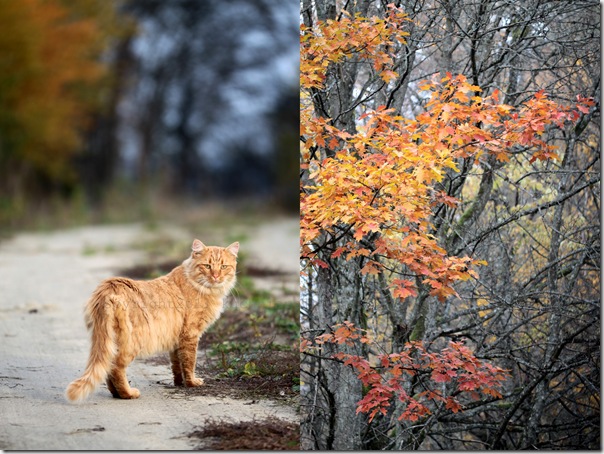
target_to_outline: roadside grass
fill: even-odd
[[[261,302],[248,300],[241,308],[227,309],[216,323],[202,338],[199,343],[200,357],[203,359],[198,366],[199,375],[204,377],[205,386],[189,390],[192,394],[207,395],[228,395],[241,398],[252,397],[288,401],[296,401],[299,394],[299,356],[298,352],[299,328],[292,320],[297,320],[299,312],[299,305],[292,303],[282,303],[267,301]]]
[[[200,375],[204,376],[206,386],[190,390],[192,393],[204,395],[224,394],[243,398],[247,397],[268,398],[276,400],[296,401],[299,394],[299,355],[298,351],[299,339],[299,303],[290,301],[279,301],[269,291],[257,289],[252,278],[244,274],[239,277],[234,304],[223,312],[220,318],[202,337],[199,344],[200,356],[203,360],[198,366]],[[241,273],[245,273],[247,268],[243,265]]]
[[[150,189],[145,190],[139,186],[120,181],[105,190],[101,201],[93,204],[81,189],[77,189],[70,197],[56,195],[49,198],[29,199],[16,195],[8,197],[0,197],[0,241],[18,233],[25,231],[41,232],[92,225],[105,224],[143,223],[151,230],[164,221],[176,223],[189,228],[193,232],[201,232],[215,230],[237,231],[239,226],[252,226],[262,223],[265,219],[281,213],[277,206],[266,199],[249,197],[226,201],[218,198],[201,201],[167,195],[158,190]]]

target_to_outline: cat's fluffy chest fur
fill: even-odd
[[[226,248],[207,247],[197,239],[193,243],[191,256],[167,275],[150,281],[136,281],[126,278],[113,278],[103,281],[94,292],[86,307],[85,316],[87,325],[92,335],[92,344],[89,362],[83,376],[69,385],[66,394],[69,400],[79,400],[85,397],[105,378],[113,397],[128,398],[140,397],[138,390],[129,387],[125,372],[127,366],[135,357],[146,356],[163,351],[169,351],[175,385],[200,386],[204,382],[194,375],[198,337],[222,314],[223,299],[235,285],[236,261],[239,245],[234,243]]]

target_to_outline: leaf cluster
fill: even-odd
[[[425,278],[421,281],[431,287],[431,294],[442,300],[455,293],[452,287],[453,282],[477,276],[470,268],[479,263],[467,257],[450,257],[431,234],[433,212],[441,204],[453,206],[460,201],[435,187],[449,172],[458,172],[458,159],[470,157],[488,167],[489,155],[505,163],[517,147],[533,150],[532,160],[556,159],[555,147],[545,142],[541,137],[548,126],[561,127],[580,118],[578,111],[556,104],[541,92],[519,108],[499,103],[499,95],[497,91],[486,97],[477,96],[481,88],[470,84],[464,76],[448,74],[439,81],[425,83],[422,87],[429,97],[425,112],[412,119],[405,118],[388,109],[367,110],[359,116],[359,131],[355,135],[339,130],[323,118],[311,118],[301,126],[304,139],[302,159],[309,171],[307,184],[303,186],[301,200],[301,240],[304,256],[317,266],[326,267],[327,263],[317,255],[325,246],[316,242],[325,233],[336,239],[343,230],[351,235],[351,240],[331,251],[331,258],[343,257],[348,260],[358,256],[368,257],[361,274],[377,274],[384,270],[382,260],[393,260],[405,266],[412,272]],[[393,281],[393,295],[398,298],[416,294],[416,288],[408,281]],[[316,160],[310,152],[317,147],[327,150],[334,156]],[[372,235],[374,239],[371,249],[363,242]],[[585,100],[579,106],[582,110],[594,101]]]
[[[446,347],[435,353],[429,351],[429,347],[420,341],[406,342],[401,352],[377,355],[373,363],[364,357],[343,352],[334,353],[333,357],[354,369],[367,391],[364,397],[357,405],[357,413],[368,413],[370,422],[379,413],[386,415],[395,398],[404,404],[404,410],[399,416],[398,420],[417,421],[437,412],[440,414],[446,410],[455,413],[463,410],[463,400],[498,399],[502,397],[500,390],[504,381],[508,378],[508,371],[476,358],[469,348],[461,342],[450,341]],[[324,343],[354,345],[355,342],[367,343],[371,342],[364,331],[347,321],[331,327],[331,332],[315,337],[314,343],[308,340],[302,344],[303,351],[311,351],[319,349]],[[412,396],[407,393],[406,384],[412,381],[419,382],[424,390]]]

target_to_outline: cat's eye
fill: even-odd
[[[209,264],[204,264],[203,266],[208,269],[212,268],[211,267],[211,265]]]
[[[221,265],[221,269],[226,269],[227,267],[227,265]]]

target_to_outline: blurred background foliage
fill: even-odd
[[[163,207],[179,204],[232,203],[247,206],[268,206],[289,211],[298,211],[298,164],[296,156],[298,122],[298,4],[276,0],[235,0],[226,3],[215,0],[8,0],[0,2],[0,191],[0,228],[34,227],[39,219],[56,217],[56,223],[105,221],[120,209],[124,217],[156,214]]]

